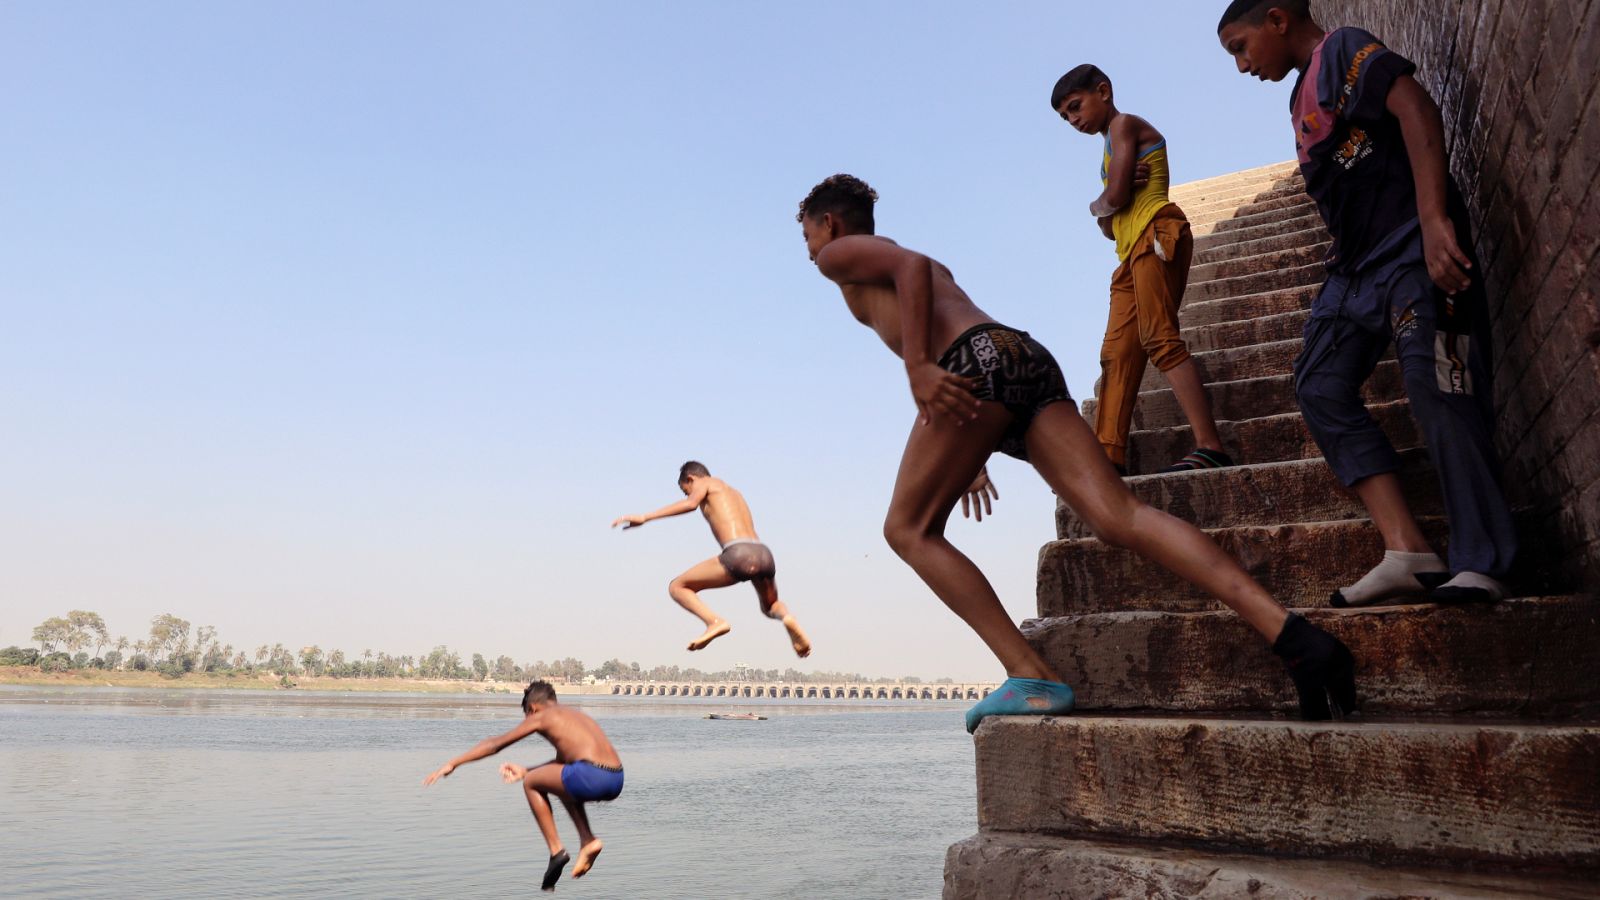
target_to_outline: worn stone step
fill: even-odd
[[[1310,310],[1294,310],[1289,312],[1239,321],[1181,328],[1179,333],[1192,353],[1228,349],[1234,349],[1287,340],[1302,339]]]
[[[1279,179],[1242,184],[1234,187],[1206,192],[1185,191],[1181,187],[1169,189],[1169,196],[1186,210],[1192,209],[1198,211],[1235,210],[1253,203],[1292,198],[1306,199],[1304,180],[1297,177],[1290,179]]]
[[[1138,844],[1117,844],[1045,835],[993,831],[979,833],[948,848],[944,869],[942,900],[1017,900],[1039,898],[1054,900],[1097,900],[1138,897],[1147,900],[1232,900],[1246,896],[1258,900],[1394,900],[1398,898],[1475,898],[1479,900],[1520,900],[1535,897],[1551,900],[1593,900],[1595,881],[1569,873],[1546,875],[1512,871],[1461,870],[1340,860],[1293,859]]]
[[[1321,283],[1206,301],[1189,299],[1181,308],[1179,314],[1181,327],[1201,326],[1225,322],[1230,322],[1300,310],[1309,310],[1321,288]]]
[[[1191,227],[1195,237],[1195,247],[1197,258],[1204,254],[1226,249],[1230,246],[1255,242],[1263,239],[1298,233],[1310,229],[1324,228],[1324,223],[1319,214],[1303,214],[1297,217],[1251,223],[1248,227],[1240,227],[1219,231],[1213,226]]]
[[[1071,716],[1054,718],[990,717],[976,733],[980,829],[1244,849],[1277,855],[1409,862],[1600,868],[1600,727],[1585,724],[1321,723]]]
[[[1291,339],[1230,349],[1195,352],[1191,354],[1203,382],[1230,381],[1290,373],[1303,345],[1300,336]],[[1158,389],[1167,385],[1165,376],[1153,366],[1147,366],[1140,387],[1140,392]]]
[[[1322,453],[1306,426],[1303,415],[1297,412],[1237,421],[1219,420],[1216,424],[1225,449],[1238,464],[1320,458]],[[1132,475],[1155,475],[1193,451],[1196,446],[1191,427],[1185,425],[1158,429],[1130,432],[1125,465]],[[1370,412],[1396,449],[1403,450],[1424,446],[1423,440],[1406,400],[1368,406]],[[1165,474],[1161,477],[1201,477],[1211,472]]]
[[[1292,374],[1206,384],[1215,416],[1225,421],[1298,412]],[[1145,430],[1183,425],[1186,421],[1171,389],[1164,387],[1158,390],[1142,392],[1136,405],[1133,421],[1133,430]],[[1390,359],[1380,362],[1364,387],[1363,396],[1368,404],[1386,403],[1405,399],[1404,386],[1398,361]],[[1084,416],[1092,420],[1098,401],[1093,398],[1084,402]]]
[[[1306,265],[1229,278],[1206,281],[1191,281],[1185,295],[1185,303],[1200,303],[1209,301],[1234,299],[1258,293],[1321,285],[1326,277],[1326,270],[1321,262],[1314,262]]]
[[[1307,610],[1307,619],[1344,641],[1357,661],[1357,689],[1364,715],[1567,717],[1600,711],[1600,601],[1585,597],[1528,598],[1468,608],[1422,604],[1351,610]],[[1282,664],[1256,632],[1232,612],[1211,611],[1194,613],[1118,612],[1028,620],[1021,626],[1030,643],[1075,690],[1077,710],[1085,712],[1242,713],[1292,713],[1297,707],[1293,686]]]
[[[1197,239],[1193,265],[1200,266],[1236,256],[1251,256],[1275,251],[1328,243],[1330,238],[1319,219],[1310,225],[1293,231],[1276,230],[1264,236],[1249,240],[1224,241],[1207,239],[1205,249],[1200,248],[1201,241]]]
[[[1246,215],[1238,215],[1211,223],[1192,225],[1195,235],[1227,234],[1250,231],[1266,226],[1282,231],[1286,231],[1285,222],[1306,218],[1316,214],[1316,207],[1308,201],[1302,205],[1284,209],[1267,210]],[[1252,236],[1259,236],[1258,232]]]
[[[1195,212],[1185,211],[1192,227],[1214,226],[1212,230],[1225,230],[1224,223],[1275,216],[1281,219],[1302,216],[1316,211],[1317,207],[1308,195],[1302,193],[1251,200],[1243,203],[1201,207]]]
[[[1304,246],[1275,250],[1253,255],[1233,254],[1219,261],[1193,266],[1188,281],[1196,284],[1268,272],[1274,272],[1324,262],[1329,244],[1318,243]]]
[[[1326,608],[1329,595],[1337,588],[1354,582],[1383,559],[1383,542],[1375,526],[1365,518],[1329,522],[1238,526],[1203,529],[1281,604],[1293,608]],[[1221,608],[1219,603],[1181,579],[1131,551],[1112,547],[1092,538],[1066,538],[1048,543],[1040,550],[1037,580],[1037,607],[1040,617],[1132,610],[1185,612]],[[1431,543],[1441,554],[1445,551],[1447,530],[1441,517],[1422,516],[1418,519]],[[1163,477],[1202,477],[1197,475]]]
[[[1141,501],[1201,528],[1322,522],[1367,518],[1367,513],[1353,492],[1344,487],[1321,457],[1238,466],[1216,471],[1129,478],[1126,483]],[[1410,509],[1417,515],[1443,515],[1435,473],[1426,453],[1420,448],[1403,451],[1401,475]],[[1057,503],[1057,534],[1065,539],[1094,537],[1091,529],[1065,503]]]
[[[1206,186],[1191,182],[1174,186],[1169,189],[1169,195],[1177,202],[1200,206],[1230,203],[1239,204],[1255,199],[1304,192],[1304,180],[1298,171],[1285,176],[1262,178],[1240,179]]]
[[[1277,181],[1301,176],[1299,167],[1296,161],[1287,161],[1207,178],[1185,182],[1172,188],[1172,195],[1187,198],[1234,189],[1242,185],[1267,185]]]

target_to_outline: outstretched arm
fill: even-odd
[[[651,520],[676,516],[688,513],[698,509],[705,500],[708,490],[703,486],[696,486],[684,500],[668,505],[647,514],[622,516],[612,522],[611,527],[623,526],[624,530],[641,526]]]
[[[471,749],[446,763],[425,778],[423,784],[427,786],[451,774],[458,766],[496,754],[505,748],[535,732],[539,726],[535,716],[528,716],[514,729],[504,734],[484,739]]]
[[[963,421],[977,418],[978,403],[965,380],[937,366],[931,346],[933,291],[933,264],[930,258],[887,241],[848,236],[831,242],[818,255],[815,262],[823,275],[839,285],[870,284],[893,287],[896,293],[900,328],[900,351],[922,424],[929,424],[934,414],[946,414]]]
[[[1132,115],[1124,114],[1116,117],[1110,125],[1111,161],[1108,167],[1108,180],[1104,191],[1090,206],[1090,213],[1098,218],[1113,215],[1131,203],[1135,189],[1135,179],[1138,162],[1139,120]]]
[[[1438,287],[1452,295],[1469,288],[1471,260],[1459,245],[1454,224],[1449,217],[1447,202],[1447,175],[1442,117],[1437,106],[1427,92],[1413,77],[1406,75],[1395,80],[1387,96],[1386,109],[1399,120],[1416,184],[1417,204],[1423,236],[1426,261],[1430,275]]]

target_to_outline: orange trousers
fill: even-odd
[[[1148,360],[1164,373],[1189,360],[1192,356],[1179,334],[1178,312],[1187,284],[1194,243],[1190,225],[1180,207],[1170,203],[1158,212],[1113,276],[1110,294],[1110,311],[1101,354],[1102,378],[1094,432],[1113,463],[1126,465],[1126,449],[1133,411]]]

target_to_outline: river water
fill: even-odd
[[[0,688],[0,895],[11,897],[496,897],[536,894],[547,854],[518,786],[501,784],[496,769],[501,758],[532,765],[549,759],[548,745],[535,737],[424,790],[420,780],[441,762],[519,721],[518,696]],[[603,725],[624,760],[628,784],[616,803],[590,805],[590,821],[607,848],[585,879],[562,878],[556,896],[599,898],[937,898],[945,847],[976,831],[972,745],[961,724],[964,704],[627,698],[571,697]],[[771,717],[761,722],[705,720],[712,711],[754,711]],[[575,856],[576,834],[559,807],[556,825]]]

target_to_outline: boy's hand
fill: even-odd
[[[1454,295],[1469,288],[1472,280],[1468,273],[1472,266],[1470,259],[1459,246],[1453,223],[1446,219],[1423,227],[1424,251],[1429,274],[1436,285],[1450,295]]]
[[[1134,182],[1133,182],[1135,190],[1141,189],[1147,186],[1149,182],[1151,170],[1148,164],[1140,161],[1135,168]]]
[[[501,777],[505,783],[513,783],[522,780],[525,776],[527,772],[526,768],[520,765],[509,762],[501,764],[500,771]]]
[[[1112,216],[1103,216],[1097,218],[1097,222],[1103,235],[1109,240],[1117,240],[1112,229]]]
[[[644,516],[638,515],[627,515],[614,520],[610,527],[615,528],[621,526],[626,530],[633,528],[640,527],[648,521]]]
[[[964,518],[975,518],[979,523],[985,515],[992,515],[991,497],[998,500],[998,492],[989,477],[985,465],[962,498],[962,509]]]
[[[447,763],[429,775],[424,780],[423,785],[428,786],[445,777],[451,774],[455,767],[451,764]]]
[[[972,394],[969,380],[953,374],[933,363],[924,363],[908,371],[911,391],[918,408],[920,422],[925,425],[931,424],[934,415],[948,415],[959,424],[976,419],[979,407],[979,400]]]

